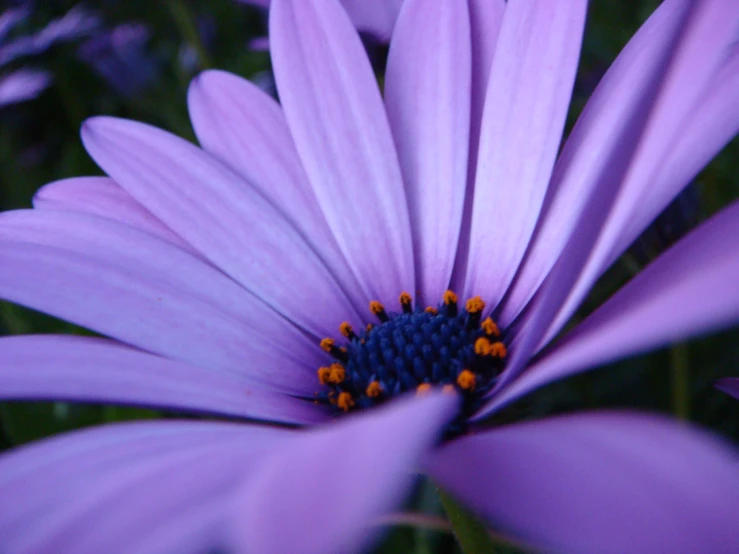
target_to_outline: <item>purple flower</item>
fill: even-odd
[[[0,534],[7,552],[201,552],[220,548],[232,552],[345,552],[363,549],[376,534],[375,521],[398,506],[419,469],[493,525],[547,550],[586,552],[737,550],[737,451],[697,430],[654,416],[620,413],[583,413],[491,427],[484,419],[542,384],[738,320],[739,204],[732,205],[678,242],[563,338],[549,345],[597,279],[739,128],[739,54],[734,44],[739,5],[732,0],[666,0],[609,68],[557,158],[587,10],[585,0],[539,2],[405,1],[389,51],[384,104],[356,31],[337,1],[275,0],[269,17],[272,55],[281,106],[249,82],[216,70],[195,79],[187,100],[201,147],[141,123],[104,117],[88,121],[81,132],[87,150],[110,177],[75,178],[49,184],[38,193],[33,211],[7,212],[0,219],[0,295],[111,337],[27,336],[0,338],[0,393],[3,397],[129,403],[231,418],[240,422],[140,422],[82,431],[22,448],[0,458]]]
[[[29,16],[28,8],[15,8],[9,9],[0,14],[0,68],[20,58],[41,54],[56,43],[75,40],[90,33],[96,29],[99,23],[97,18],[78,6],[72,9],[62,17],[51,21],[48,25],[32,35],[18,37],[8,40],[9,33]],[[50,85],[52,78],[50,72],[29,68],[25,68],[0,75],[0,106],[20,102],[34,98]]]

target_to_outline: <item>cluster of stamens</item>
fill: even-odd
[[[404,291],[400,296],[401,313],[388,313],[380,302],[370,301],[370,310],[379,321],[377,325],[370,324],[357,333],[348,322],[341,323],[339,330],[346,342],[341,346],[332,338],[324,338],[319,345],[335,359],[331,364],[319,368],[317,374],[320,384],[325,386],[324,390],[316,395],[317,401],[333,406],[337,411],[348,411],[376,406],[399,394],[414,390],[420,395],[436,386],[447,392],[460,392],[464,402],[460,415],[461,421],[477,410],[485,394],[491,390],[504,366],[507,351],[499,329],[491,317],[481,318],[486,305],[478,295],[466,301],[464,309],[459,309],[457,295],[447,290],[439,307],[413,308],[411,296]]]

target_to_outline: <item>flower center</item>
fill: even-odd
[[[332,337],[321,340],[321,347],[334,358],[334,363],[317,369],[319,383],[327,387],[316,395],[318,402],[333,406],[337,413],[377,406],[400,394],[414,390],[420,395],[434,386],[441,386],[443,390],[459,392],[464,400],[459,420],[463,421],[479,408],[486,393],[491,390],[503,368],[507,353],[505,344],[500,341],[501,333],[492,318],[481,319],[485,304],[479,296],[468,299],[463,309],[459,309],[457,295],[447,290],[439,307],[413,308],[411,296],[404,291],[399,298],[401,313],[388,312],[380,302],[372,301],[369,308],[380,324],[369,324],[358,333],[347,323],[342,323],[339,329],[346,342],[340,346]]]

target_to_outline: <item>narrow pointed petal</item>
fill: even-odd
[[[602,271],[619,257],[626,249],[674,198],[700,171],[739,131],[739,83],[739,45],[735,45],[727,59],[709,85],[703,97],[689,115],[683,131],[679,133],[678,140],[669,151],[668,158],[657,170],[657,176],[644,187],[645,193],[627,222],[608,262],[603,266]]]
[[[429,4],[424,0],[407,0],[401,12],[389,51],[385,87],[385,102],[406,186],[414,246],[416,281],[415,290],[419,292],[419,302],[435,304],[449,287],[457,246],[462,216],[469,149],[471,65],[470,26],[466,0],[454,0]]]
[[[194,129],[203,148],[237,171],[288,218],[292,224],[303,233],[314,249],[358,307],[364,310],[370,299],[362,295],[358,284],[341,254],[322,213],[301,163],[279,104],[251,82],[226,72],[213,70],[202,73],[192,81],[188,91],[188,106]]]
[[[521,330],[514,339],[513,352],[503,377],[498,381],[497,388],[503,388],[518,375],[535,353],[548,343],[569,317],[592,284],[595,276],[593,261],[600,256],[597,244],[609,227],[613,231],[614,220],[624,222],[622,210],[632,202],[634,190],[625,190],[623,184],[628,181],[638,157],[643,162],[642,149],[652,150],[661,148],[661,141],[654,141],[657,135],[664,142],[672,139],[664,134],[668,130],[677,131],[675,122],[669,118],[691,107],[703,88],[694,80],[706,77],[706,64],[715,68],[723,59],[711,26],[716,26],[719,38],[726,30],[721,0],[686,3],[679,17],[679,24],[673,31],[674,40],[666,42],[662,63],[658,63],[645,86],[639,92],[614,131],[618,135],[611,150],[603,153],[604,159],[594,168],[593,185],[586,203],[565,246],[530,307],[518,323]]]
[[[373,73],[360,41],[348,18],[336,0],[274,0],[270,10],[270,36],[275,76],[283,109],[300,156],[319,203],[346,259],[368,295],[388,304],[395,303],[401,291],[411,291],[414,284],[413,259],[407,204],[400,170],[387,118]]]
[[[0,217],[0,263],[4,269],[0,274],[0,297],[42,311],[160,355],[217,371],[231,372],[251,382],[258,382],[277,390],[311,394],[315,391],[315,369],[324,359],[319,349],[294,326],[211,266],[168,243],[125,225],[88,215],[27,210],[3,213]]]
[[[0,397],[4,400],[53,400],[108,403],[147,406],[155,408],[301,424],[318,423],[326,418],[312,403],[280,394],[260,390],[231,375],[163,358],[110,341],[85,337],[28,335],[0,338]]]
[[[148,232],[157,237],[167,241],[195,255],[200,256],[190,244],[186,242],[135,200],[110,178],[104,177],[81,177],[60,180],[46,185],[37,191],[33,198],[34,208],[44,210],[57,210],[95,215],[130,225],[142,231]]]
[[[492,523],[548,551],[580,553],[663,552],[732,552],[739,549],[735,515],[739,509],[739,455],[736,450],[698,430],[661,417],[623,413],[592,413],[559,417],[512,425],[457,440],[436,452],[429,466],[431,477],[446,490],[477,511]]]
[[[502,325],[509,325],[532,297],[553,266],[575,228],[579,217],[586,208],[589,198],[601,183],[599,176],[602,167],[622,137],[617,131],[634,111],[634,106],[642,101],[641,91],[648,91],[655,76],[661,73],[666,57],[672,50],[689,11],[690,0],[668,0],[662,4],[632,38],[608,70],[591,97],[572,131],[555,166],[542,214],[530,247],[505,301],[500,317]]]
[[[677,136],[682,132],[684,123],[692,114],[724,62],[730,47],[736,40],[736,31],[739,26],[739,4],[730,0],[706,0],[691,3],[691,16],[676,51],[661,91],[648,122],[644,137],[637,150],[612,209],[605,220],[585,266],[571,289],[570,293],[539,346],[543,345],[558,332],[580,303],[604,269],[619,238],[644,199],[646,190],[658,178],[659,168],[669,157]],[[601,213],[590,217],[602,217]]]
[[[431,449],[444,424],[453,417],[457,404],[457,397],[436,393],[425,397],[394,401],[390,406],[351,418],[328,428],[304,433],[271,456],[239,495],[238,507],[235,511],[233,551],[272,554],[299,552],[303,554],[322,554],[330,552],[354,552],[367,545],[377,531],[373,524],[376,519],[397,505],[408,491],[421,458]],[[288,496],[280,491],[291,491]]]
[[[234,488],[266,454],[292,434],[275,428],[201,422],[148,422],[107,426],[64,435],[6,453],[0,458],[0,527],[4,551],[11,553],[52,552],[60,554],[97,554],[101,552],[144,552],[155,554],[175,552],[198,554],[219,549],[223,543],[223,528],[229,498]]]
[[[100,166],[135,198],[218,267],[279,312],[314,335],[323,337],[334,333],[343,321],[358,322],[358,317],[347,297],[306,239],[297,232],[277,209],[234,172],[211,156],[180,138],[155,128],[137,122],[101,117],[86,121],[82,133],[84,146]]]
[[[348,15],[358,30],[371,34],[377,39],[383,41],[389,41],[391,36],[404,0],[374,0],[372,3],[365,0],[342,0],[342,4]]]
[[[738,399],[739,399],[739,378],[727,378],[720,380],[716,383],[716,387],[720,390]]]
[[[481,417],[542,385],[625,356],[632,355],[688,337],[705,333],[739,321],[739,288],[735,285],[739,272],[739,249],[733,239],[739,235],[739,202],[733,204],[694,231],[646,268],[558,343],[553,349],[508,386],[503,388],[481,412]]]
[[[587,5],[585,0],[563,0],[547,2],[522,1],[509,3],[506,7],[491,68],[481,130],[471,226],[471,238],[465,296],[479,295],[496,305],[507,289],[524,254],[539,214],[561,139],[578,62]]]
[[[457,255],[451,286],[452,290],[463,290],[470,243],[470,225],[474,196],[474,184],[477,167],[479,143],[484,104],[488,86],[490,71],[506,4],[504,0],[468,0],[468,7],[470,18],[471,48],[471,90],[470,99],[471,103],[469,151],[462,223],[459,237]]]

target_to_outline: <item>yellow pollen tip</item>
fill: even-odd
[[[442,393],[447,394],[455,394],[456,392],[456,388],[451,384],[445,384],[442,388]]]
[[[330,372],[328,377],[328,381],[333,384],[339,384],[343,382],[346,374],[343,366],[337,363],[333,363],[329,368]]]
[[[505,358],[507,355],[507,349],[504,343],[500,342],[494,342],[490,347],[489,354],[494,357],[501,358]]]
[[[379,315],[385,311],[383,304],[378,301],[377,301],[372,300],[369,304],[370,311],[375,315]]]
[[[365,392],[368,397],[373,398],[380,396],[382,392],[382,388],[379,382],[375,381],[371,381],[367,387]]]
[[[425,308],[425,312],[435,315],[439,314],[438,313],[438,310],[434,307],[433,306],[429,306]]]
[[[475,296],[475,297],[468,299],[466,303],[466,309],[469,313],[474,314],[480,313],[484,310],[485,306],[485,302],[481,298],[480,296]]]
[[[330,338],[323,338],[320,343],[320,347],[326,352],[331,352],[332,348],[333,348],[335,343],[334,339]]]
[[[498,327],[492,319],[489,317],[481,322],[481,327],[483,331],[484,331],[486,335],[495,336],[500,336],[500,332]]]
[[[481,337],[476,340],[474,347],[475,354],[479,356],[487,356],[490,352],[491,348],[491,344],[489,340],[485,337]]]
[[[457,378],[457,383],[461,389],[465,390],[470,391],[474,390],[476,383],[476,378],[474,373],[467,369],[463,369],[460,373]]]
[[[444,304],[448,305],[452,304],[456,304],[458,300],[458,298],[456,294],[450,290],[447,290],[443,295],[443,300]]]
[[[329,367],[325,367],[320,367],[317,371],[318,378],[321,385],[327,385],[331,371]]]
[[[352,336],[353,334],[353,329],[351,325],[347,322],[343,322],[339,327],[340,332],[344,337],[348,338]]]
[[[342,392],[338,395],[337,402],[337,406],[345,412],[348,412],[355,404],[355,403],[350,393],[346,392]]]
[[[428,394],[431,390],[431,385],[428,383],[423,383],[419,385],[418,386],[416,390],[416,395],[418,396],[422,396]]]
[[[402,292],[399,297],[399,301],[401,305],[410,305],[412,301],[412,298],[410,294],[406,292]]]

